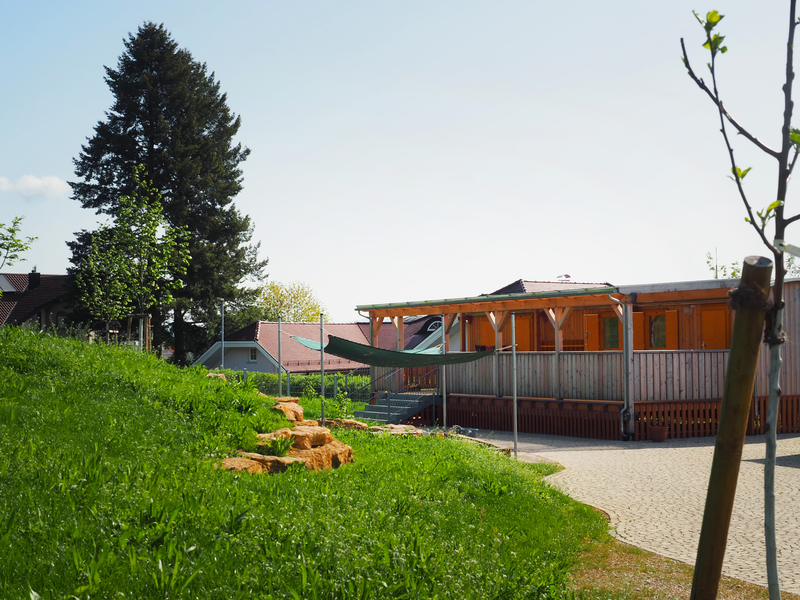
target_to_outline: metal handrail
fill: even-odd
[[[399,392],[387,392],[387,422],[390,422],[392,417],[391,406],[391,394],[399,394],[406,393],[407,390],[438,369],[434,367],[410,383],[406,384]],[[423,397],[430,394],[419,394],[416,400],[417,402]]]

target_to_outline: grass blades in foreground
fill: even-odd
[[[556,492],[540,480],[553,466],[520,464],[486,449],[453,439],[392,437],[350,432],[337,435],[355,449],[356,462],[329,473],[294,469],[277,477],[220,472],[213,462],[253,439],[255,429],[287,424],[253,389],[206,378],[201,370],[179,370],[135,351],[58,339],[2,327],[0,341],[0,598],[80,598],[256,598],[559,598],[564,594],[568,569],[586,539],[603,540],[605,525],[601,516]]]
[[[612,540],[587,544],[570,576],[570,586],[575,592],[575,598],[585,600],[689,600],[693,575],[692,566]],[[723,576],[718,595],[719,600],[767,600],[769,596],[767,588]],[[782,599],[787,600],[800,600],[800,596],[782,591]]]

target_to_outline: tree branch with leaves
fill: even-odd
[[[767,550],[767,574],[770,600],[780,599],[777,565],[777,551],[775,539],[775,515],[774,480],[777,443],[777,416],[781,392],[779,382],[782,363],[781,348],[785,336],[782,330],[784,281],[786,271],[784,257],[784,243],[786,227],[800,218],[800,214],[787,218],[784,214],[787,190],[800,148],[800,130],[792,127],[793,105],[792,96],[794,76],[793,65],[794,36],[798,21],[796,15],[796,0],[790,0],[786,54],[785,78],[782,86],[784,107],[779,149],[770,148],[733,118],[725,108],[718,89],[716,66],[717,58],[728,51],[723,44],[725,37],[714,31],[724,17],[717,11],[707,12],[705,19],[694,13],[706,33],[704,47],[710,54],[710,61],[707,65],[711,76],[711,88],[697,75],[690,63],[683,38],[681,40],[682,58],[690,77],[708,96],[717,107],[722,134],[730,161],[732,177],[747,214],[746,219],[772,254],[774,259],[774,283],[772,289],[772,304],[767,313],[764,338],[770,349],[769,390],[769,402],[766,422],[765,501],[765,534]],[[778,172],[776,198],[754,213],[743,184],[751,168],[741,168],[736,163],[733,147],[726,126],[731,125],[739,134],[778,162]],[[766,232],[771,223],[775,229],[771,238]]]
[[[182,286],[181,276],[185,273],[190,259],[185,228],[171,226],[164,216],[159,192],[148,178],[143,166],[139,165],[134,168],[133,179],[136,186],[131,194],[120,196],[112,225],[104,225],[91,236],[91,249],[88,254],[74,255],[76,279],[81,301],[93,316],[106,322],[108,328],[111,321],[120,319],[136,308],[142,317],[155,305],[167,305],[173,302],[172,292]]]
[[[20,237],[21,223],[25,217],[15,217],[12,221],[11,225],[6,225],[0,222],[0,270],[6,265],[13,266],[16,261],[20,260],[18,255],[30,249],[31,243],[39,238],[33,237]]]

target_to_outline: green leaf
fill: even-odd
[[[721,21],[722,18],[724,18],[724,15],[720,15],[718,11],[714,10],[707,13],[706,17],[707,23],[711,24],[712,28]]]
[[[785,203],[781,200],[776,200],[776,201],[770,204],[767,208],[767,213],[781,206]]]
[[[800,145],[800,129],[794,128],[790,128],[790,140],[793,144],[798,145]]]
[[[737,167],[732,167],[731,171],[739,180],[743,180],[751,169],[753,167],[749,167],[743,170]],[[733,176],[729,178],[734,179]]]

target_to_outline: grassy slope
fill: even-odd
[[[201,371],[180,371],[154,359],[126,350],[54,339],[4,327],[0,331],[0,557],[0,598],[29,598],[31,589],[44,598],[560,598],[566,570],[585,538],[601,539],[606,525],[599,516],[540,483],[552,467],[520,464],[464,442],[431,438],[402,439],[351,433],[339,436],[355,448],[356,462],[331,472],[291,471],[277,477],[238,475],[213,468],[214,459],[253,442],[254,431],[286,425],[281,416],[265,407],[253,389],[206,379]]]

